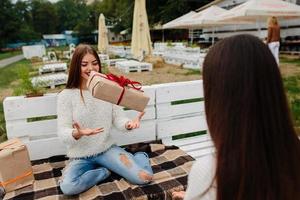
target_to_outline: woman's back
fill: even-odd
[[[267,43],[276,42],[280,41],[280,27],[277,25],[273,25],[275,26],[269,26],[268,29],[268,36]]]

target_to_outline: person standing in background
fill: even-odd
[[[279,56],[280,38],[280,27],[277,19],[275,16],[268,18],[268,31],[267,42],[268,46],[275,58],[278,65],[279,67]]]

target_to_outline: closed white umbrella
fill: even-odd
[[[152,50],[150,34],[148,20],[147,16],[145,0],[135,0],[134,12],[133,21],[132,35],[131,46],[131,52],[134,58],[139,59],[139,60],[143,59],[144,55],[150,55],[152,54]]]
[[[108,34],[107,36],[108,32],[105,24],[105,18],[103,14],[100,14],[99,18],[98,29],[98,51],[101,53],[105,53],[107,52],[108,44]]]

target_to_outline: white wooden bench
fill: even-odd
[[[115,67],[126,73],[133,72],[139,72],[148,71],[152,71],[153,67],[151,63],[141,62],[140,62],[133,60],[129,60],[125,61],[120,61],[116,62]]]
[[[119,145],[129,144],[160,139],[167,145],[176,145],[197,159],[198,158],[214,151],[213,145],[208,134],[201,135],[175,140],[173,136],[189,133],[207,130],[206,122],[204,112],[204,102],[194,100],[203,100],[202,80],[197,81],[193,81],[163,84],[142,87],[150,99],[149,103],[145,110],[146,113],[142,121],[141,127],[127,134],[122,133],[113,128],[112,135]],[[41,97],[27,98],[22,96],[10,97],[5,98],[3,105],[6,123],[7,134],[8,138],[19,137],[27,144],[31,160],[46,158],[52,156],[65,154],[66,150],[64,145],[60,141],[57,135],[56,105],[57,97],[57,93],[52,93]],[[138,114],[136,111],[125,109],[128,117],[134,117]],[[40,117],[48,116],[48,120],[38,120]],[[192,101],[189,103],[185,103],[181,100]]]
[[[45,64],[39,68],[39,73],[40,75],[46,73],[62,72],[60,71],[66,72],[67,70],[67,63],[47,63],[49,64]]]
[[[115,66],[116,64],[116,62],[127,61],[127,59],[119,58],[117,59],[110,59],[110,66]]]
[[[60,73],[49,74],[45,74],[38,76],[32,78],[31,81],[33,85],[34,86],[47,87],[54,88],[59,85],[66,84],[67,82],[68,75],[67,74],[63,72],[58,72]]]

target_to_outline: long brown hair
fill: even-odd
[[[223,39],[211,48],[205,59],[203,66],[203,76],[205,107],[208,127],[217,152],[217,162],[215,179],[217,184],[217,200],[291,200],[300,199],[300,142],[293,127],[280,73],[275,60],[268,47],[257,38],[249,35],[239,35]]]
[[[270,17],[268,19],[268,26],[279,26],[279,24],[277,18],[274,16]]]
[[[90,46],[85,44],[81,44],[77,46],[72,57],[72,58],[70,66],[68,78],[66,86],[66,88],[70,89],[75,88],[79,88],[80,90],[82,80],[81,75],[81,63],[84,56],[89,53],[93,55],[95,55],[94,56],[99,64],[99,72],[101,72],[101,63],[98,55],[96,51]]]

